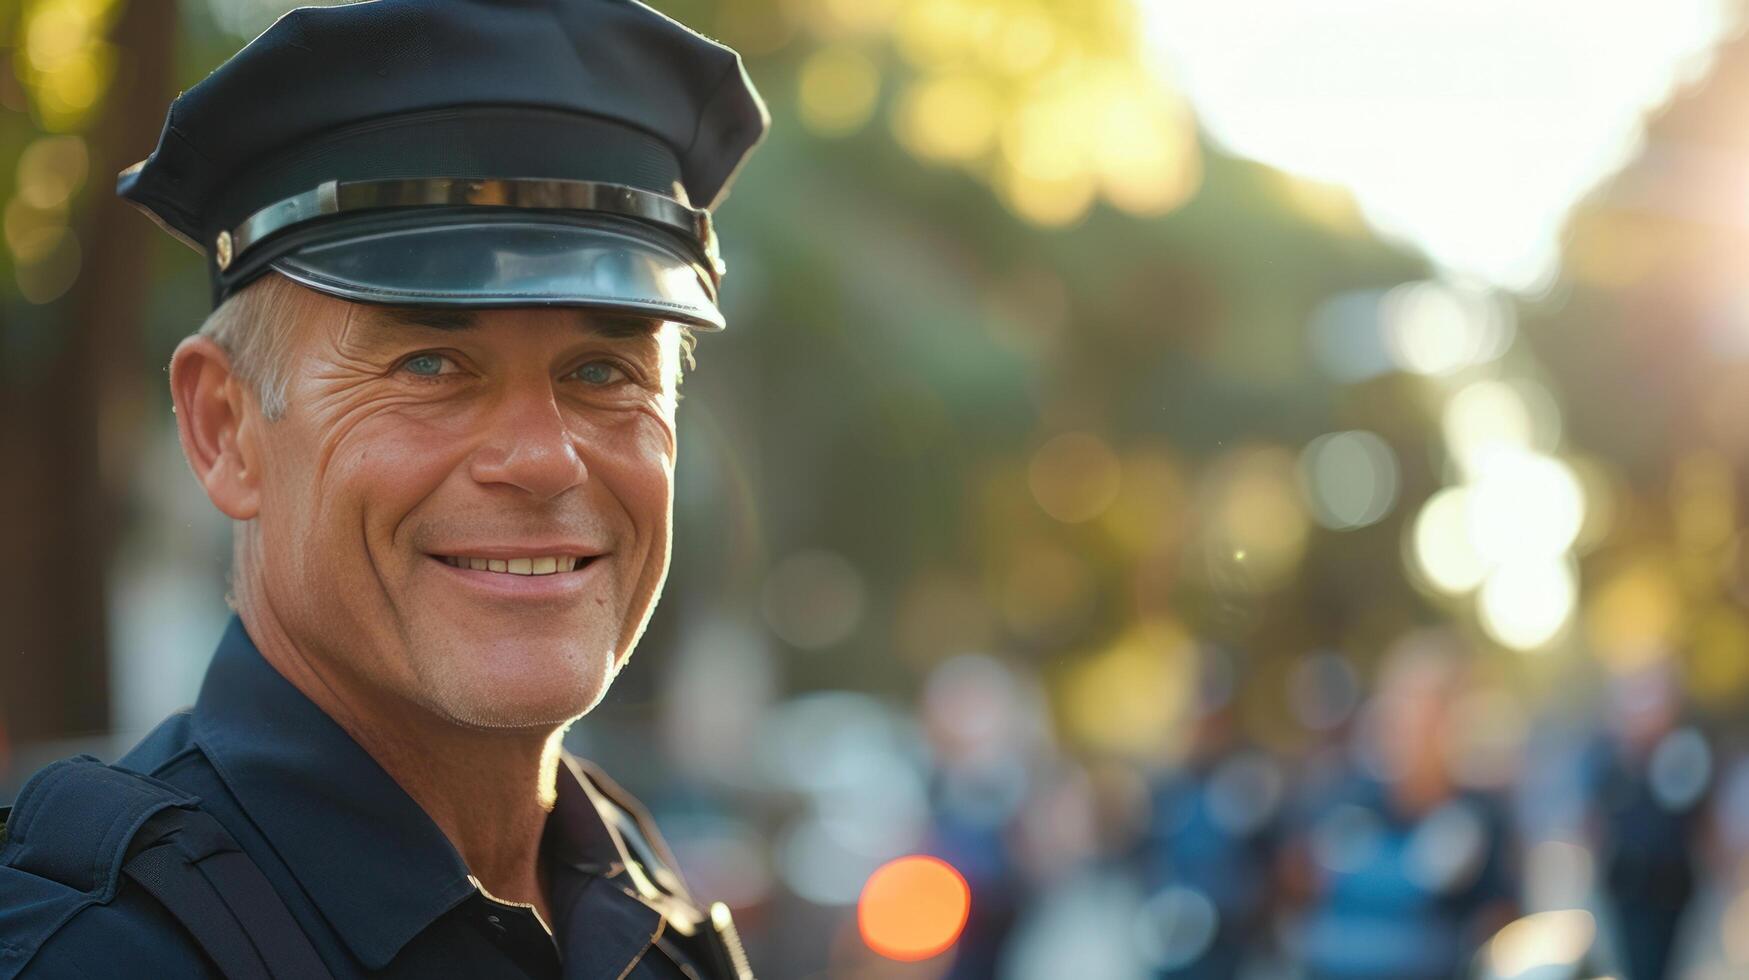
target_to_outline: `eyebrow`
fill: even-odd
[[[371,319],[378,324],[394,327],[424,328],[445,331],[464,331],[477,326],[478,318],[474,310],[461,308],[379,306],[372,310]],[[578,325],[587,332],[613,339],[624,339],[654,334],[663,321],[659,317],[577,308]]]
[[[372,309],[370,318],[381,325],[407,327],[420,327],[448,331],[468,330],[477,324],[476,314],[472,310],[462,309],[380,306]]]

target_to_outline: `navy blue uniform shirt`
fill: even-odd
[[[485,895],[439,827],[355,741],[264,660],[238,620],[233,619],[212,661],[194,709],[169,718],[117,765],[156,777],[200,799],[267,877],[335,977],[449,977],[677,978],[696,975],[671,919],[685,914],[649,882],[668,875],[640,863],[607,828],[616,810],[573,757],[560,767],[557,801],[543,840],[554,932],[549,933],[530,907],[499,902]],[[81,909],[42,944],[23,971],[23,978],[216,976],[218,972],[179,923],[133,882],[127,880],[111,902]]]

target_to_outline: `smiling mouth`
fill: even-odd
[[[529,576],[541,576],[582,570],[599,556],[549,556],[505,558],[434,555],[436,559],[457,568],[503,574]]]

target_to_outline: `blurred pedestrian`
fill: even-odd
[[[1241,737],[1231,686],[1210,691],[1206,684],[1185,763],[1156,777],[1151,788],[1151,817],[1138,851],[1137,871],[1148,900],[1144,934],[1149,956],[1161,980],[1233,980],[1273,952],[1277,851],[1285,777],[1280,761]],[[1205,668],[1204,675],[1223,673]]]
[[[1449,767],[1449,710],[1467,681],[1464,660],[1443,633],[1411,636],[1382,664],[1374,696],[1357,728],[1354,761],[1336,779],[1296,805],[1295,847],[1309,891],[1294,932],[1295,951],[1309,980],[1442,980],[1462,976],[1476,948],[1517,911],[1512,842],[1506,806],[1496,795],[1459,786]]]
[[[1655,668],[1617,679],[1612,686],[1608,732],[1594,745],[1589,765],[1593,833],[1626,980],[1662,980],[1667,976],[1684,918],[1700,886],[1695,861],[1704,830],[1706,803],[1713,781],[1712,749],[1708,738],[1686,718],[1676,681],[1666,669]]]

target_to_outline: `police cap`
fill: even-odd
[[[418,306],[592,306],[676,320],[709,329],[723,326],[715,298],[723,270],[711,218],[742,162],[764,135],[770,119],[737,53],[632,0],[370,0],[293,10],[172,104],[156,150],[119,176],[118,193],[207,257],[215,306],[270,268],[314,290],[356,301]]]

